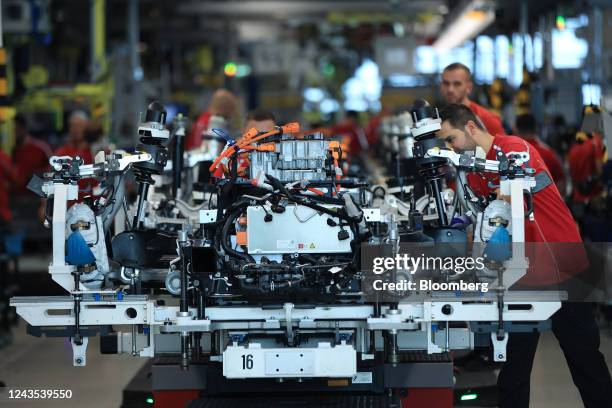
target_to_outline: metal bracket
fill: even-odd
[[[216,210],[200,210],[199,215],[199,219],[201,224],[206,224],[215,222],[217,217],[218,210],[214,209]]]
[[[506,332],[504,333],[504,337],[500,340],[499,340],[496,332],[491,333],[491,338],[493,346],[493,356],[495,362],[502,362],[506,361],[506,348],[508,341],[510,335]]]
[[[87,337],[83,337],[81,345],[76,344],[73,338],[70,338],[73,351],[73,366],[86,366],[86,358],[88,339]]]
[[[294,339],[293,329],[292,324],[292,317],[291,317],[294,306],[292,303],[286,303],[284,304],[285,314],[286,326],[287,340],[289,345],[293,345]]]

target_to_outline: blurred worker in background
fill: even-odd
[[[384,104],[382,104],[380,112],[372,116],[368,122],[365,128],[365,135],[369,146],[374,147],[378,144],[379,136],[379,129],[381,122],[382,118],[391,114],[391,110]]]
[[[568,157],[569,167],[573,187],[572,196],[572,202],[586,204],[594,198],[598,197],[603,192],[603,185],[601,181],[601,175],[603,167],[605,152],[605,146],[601,137],[597,132],[588,133],[582,132],[578,132],[576,142],[571,146]]]
[[[85,130],[89,122],[87,114],[82,111],[78,110],[72,112],[68,121],[68,138],[67,143],[57,149],[53,154],[57,156],[69,156],[73,157],[78,156],[84,160],[84,164],[93,164],[93,158],[89,144],[85,138]]]
[[[102,126],[99,122],[95,121],[90,121],[87,125],[84,131],[84,138],[90,148],[91,153],[94,158],[98,152],[103,151],[107,154],[110,153],[108,140],[104,134],[104,131]]]
[[[68,122],[68,140],[66,144],[58,148],[53,154],[57,156],[67,156],[74,157],[78,156],[83,159],[83,164],[93,164],[93,156],[90,144],[85,136],[86,130],[89,124],[88,115],[84,112],[79,110],[71,113]],[[93,179],[81,179],[78,181],[79,191],[79,200],[93,193],[93,187],[98,183]]]
[[[552,148],[540,140],[537,133],[537,126],[535,117],[531,114],[524,114],[517,116],[515,124],[515,134],[521,137],[536,149],[544,161],[562,197],[565,197],[566,187],[565,174],[561,160]]]
[[[368,150],[368,142],[363,130],[359,125],[359,113],[355,111],[350,110],[347,111],[344,119],[331,128],[332,135],[337,136],[348,135],[350,138],[349,150],[351,155],[356,156],[364,150]]]
[[[452,63],[443,70],[440,85],[440,91],[442,96],[447,104],[462,104],[471,109],[487,130],[491,135],[505,134],[500,117],[499,116],[470,100],[469,97],[473,89],[473,85],[471,72],[468,67],[460,63]]]
[[[275,128],[276,124],[276,120],[274,115],[270,112],[266,110],[261,109],[257,109],[250,112],[247,116],[246,122],[243,130],[243,134],[252,128],[256,128],[260,132],[267,132],[271,131]]]
[[[43,172],[47,170],[49,166],[49,159],[52,154],[50,147],[44,142],[33,137],[28,133],[27,124],[24,116],[17,114],[14,119],[15,137],[15,146],[12,152],[12,161],[19,179],[12,189],[13,193],[22,194],[28,191],[26,187],[28,183],[34,174]]]
[[[607,151],[602,137],[603,131],[601,124],[601,113],[598,107],[592,106],[585,107],[581,129],[576,135],[574,144],[570,148],[568,155],[569,170],[572,183],[572,210],[579,221],[583,234],[591,240],[603,242],[609,240],[610,215],[608,210],[607,187],[604,178],[604,165],[607,160]]]
[[[236,115],[238,108],[238,98],[232,93],[225,89],[219,89],[213,93],[210,103],[206,111],[200,114],[192,126],[191,131],[185,141],[185,150],[192,150],[198,148],[202,142],[202,136],[205,131],[209,129],[211,117],[216,116],[222,118],[229,123],[232,118]]]
[[[19,182],[19,177],[11,161],[10,157],[0,150],[0,237],[2,231],[7,229],[8,225],[12,218],[12,215],[9,204],[9,192],[11,188]]]

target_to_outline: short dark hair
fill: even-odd
[[[449,104],[440,111],[440,117],[443,122],[447,121],[455,128],[459,129],[463,129],[466,125],[469,120],[473,121],[480,130],[485,130],[480,120],[476,116],[472,110],[466,106],[462,104]]]
[[[276,119],[274,115],[269,111],[262,109],[256,109],[248,113],[247,118],[247,122],[248,120],[261,121],[270,120],[276,123]]]
[[[516,117],[515,126],[518,133],[521,134],[536,133],[537,129],[537,123],[534,115],[529,113],[525,114],[522,114]]]
[[[349,118],[359,119],[359,112],[358,112],[354,110],[350,110],[346,111],[346,117]]]
[[[14,122],[19,125],[23,127],[23,128],[27,128],[27,122],[24,115],[20,114],[16,114],[14,118]]]
[[[465,71],[468,75],[470,79],[472,75],[470,69],[465,65],[461,63],[457,62],[450,64],[444,68],[443,72],[445,72],[460,69]]]

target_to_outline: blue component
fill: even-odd
[[[117,300],[122,301],[124,298],[124,294],[121,290],[120,292],[117,292]]]
[[[455,297],[460,297],[462,296],[462,292],[461,290],[457,290],[456,292],[455,290]]]
[[[143,329],[143,333],[145,334],[149,334],[150,332],[150,328],[148,327],[144,327]]]
[[[94,296],[94,300],[96,301],[100,301],[101,299],[101,295],[97,293],[95,293]]]
[[[350,341],[351,337],[352,337],[351,333],[339,333],[339,335],[338,337],[340,341],[346,341],[346,342]]]
[[[231,137],[225,130],[218,128],[213,128],[212,131],[214,133],[218,136],[221,137],[229,142],[231,142],[232,145],[234,141]]]
[[[498,227],[489,240],[484,251],[484,256],[490,261],[502,262],[510,259],[512,255],[510,234],[505,227]]]
[[[229,338],[231,338],[231,342],[235,342],[239,344],[243,343],[246,339],[246,335],[244,334],[234,334]]]
[[[451,226],[457,228],[464,228],[471,224],[470,220],[467,216],[463,215],[462,215],[458,217],[453,217],[452,221],[451,222]]]
[[[434,333],[438,331],[438,325],[433,323],[432,322],[431,327],[432,332],[434,332]]]
[[[92,264],[95,262],[95,257],[84,238],[79,231],[74,231],[68,238],[66,246],[66,254],[65,260],[69,265],[80,266]]]

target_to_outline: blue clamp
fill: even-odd
[[[231,137],[225,130],[218,128],[213,128],[212,131],[214,133],[218,136],[228,141],[228,143],[234,144],[235,142]]]
[[[122,301],[124,298],[124,293],[121,291],[120,291],[116,293],[117,300]]]
[[[235,342],[239,344],[244,343],[244,342],[246,339],[246,334],[233,334],[230,336],[231,342]]]
[[[101,299],[101,295],[99,293],[95,293],[93,296],[95,301],[100,301]]]

